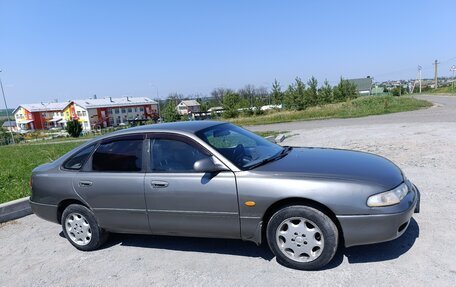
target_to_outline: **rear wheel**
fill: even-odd
[[[79,250],[88,251],[94,250],[98,248],[106,241],[108,233],[99,227],[95,217],[91,210],[84,206],[76,204],[71,204],[63,212],[61,220],[63,231],[69,242]]]
[[[312,270],[321,268],[330,262],[336,252],[338,244],[338,231],[336,226],[332,220],[326,215],[317,209],[305,206],[288,206],[276,212],[269,221],[266,232],[269,247],[276,256],[279,263],[288,267],[304,270]]]

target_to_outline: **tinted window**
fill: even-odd
[[[89,146],[84,148],[64,163],[63,167],[66,169],[77,170],[81,169],[84,164],[85,163],[92,152],[95,146],[96,145],[91,145]]]
[[[193,166],[195,162],[208,156],[193,146],[181,141],[169,139],[155,139],[151,141],[151,170],[157,172],[194,172]]]
[[[142,168],[142,147],[143,141],[138,139],[139,140],[120,140],[101,144],[95,152],[93,156],[92,165],[92,169],[96,171],[130,172],[140,171]]]

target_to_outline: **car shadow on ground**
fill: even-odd
[[[123,246],[130,246],[146,248],[163,249],[178,251],[184,251],[210,253],[231,255],[262,258],[269,261],[275,257],[270,251],[266,245],[258,246],[252,242],[247,242],[239,240],[224,239],[202,238],[179,237],[167,236],[139,235],[135,235],[113,234],[110,238],[106,245],[106,247],[119,244]]]
[[[245,242],[240,240],[222,239],[181,237],[145,235],[111,234],[109,241],[100,248],[102,249],[109,248],[116,245],[155,249],[166,249],[176,251],[184,251],[210,253],[251,257],[262,258],[270,262],[274,257],[266,243],[258,246],[251,242]],[[383,243],[352,247],[348,248],[339,248],[334,258],[324,269],[331,269],[341,265],[345,256],[350,264],[386,261],[396,259],[406,252],[412,247],[419,235],[419,227],[416,221],[412,218],[408,227],[404,234],[395,240]],[[64,237],[62,231],[59,236]]]

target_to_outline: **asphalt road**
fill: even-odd
[[[422,192],[421,213],[416,215],[402,237],[387,243],[340,249],[335,258],[325,270],[308,272],[289,269],[279,265],[266,246],[258,247],[252,243],[235,240],[207,239],[128,235],[114,235],[103,249],[92,252],[81,252],[72,247],[63,237],[60,226],[42,220],[32,215],[0,226],[0,286],[140,286],[144,285],[165,286],[294,286],[298,285],[315,286],[456,286],[456,216],[455,181],[456,173],[456,97],[429,97],[437,106],[424,110],[364,118],[291,123],[260,127],[254,129],[292,131],[293,136],[287,139],[283,144],[348,148],[372,152],[386,156],[398,164]]]

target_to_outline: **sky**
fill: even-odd
[[[144,96],[164,99],[171,93],[208,96],[212,90],[219,87],[238,89],[248,84],[270,88],[274,79],[278,79],[284,90],[297,76],[306,81],[313,75],[322,83],[326,78],[333,85],[341,78],[353,78],[371,76],[377,81],[414,78],[417,74],[417,65],[423,66],[423,78],[433,78],[433,60],[439,60],[440,76],[450,76],[449,67],[456,63],[455,13],[456,1],[303,1],[293,0],[271,1],[216,1],[174,1],[88,1],[48,1],[0,0],[0,77],[3,82],[9,108],[20,104],[90,98],[95,94],[99,97]]]

